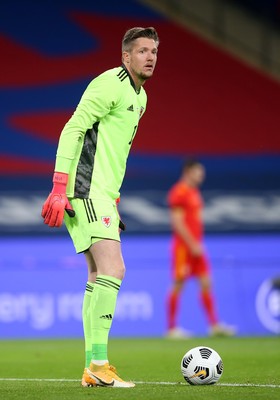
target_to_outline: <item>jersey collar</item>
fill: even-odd
[[[129,72],[123,63],[121,66],[126,72],[127,73],[130,80],[131,85],[137,94],[139,94],[141,90],[141,86],[139,90],[137,90],[134,82]]]

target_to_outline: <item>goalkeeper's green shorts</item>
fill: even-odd
[[[88,250],[91,245],[96,242],[103,239],[110,239],[120,241],[119,225],[120,219],[116,204],[112,200],[96,199],[83,199],[76,198],[69,200],[75,212],[75,217],[70,218],[65,212],[64,219],[65,224],[74,244],[77,254]]]

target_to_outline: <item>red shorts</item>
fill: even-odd
[[[172,269],[173,279],[178,280],[185,280],[190,277],[195,276],[197,277],[202,276],[209,275],[210,268],[209,263],[205,254],[198,256],[193,256],[188,248],[185,244],[177,242],[173,244],[172,253]]]

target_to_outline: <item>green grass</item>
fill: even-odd
[[[80,380],[84,363],[83,344],[82,340],[42,340],[0,341],[0,399],[74,400],[98,398],[98,400],[107,399],[128,400],[139,399],[147,400],[152,399],[171,400],[175,399],[202,400],[232,399],[245,400],[259,399],[272,400],[280,399],[280,337],[263,337],[261,338],[202,338],[180,341],[161,339],[111,339],[109,348],[110,362],[117,367],[121,377],[139,382],[134,389],[100,388],[80,388]],[[214,348],[221,356],[224,362],[224,373],[219,383],[212,386],[191,386],[185,383],[180,371],[180,362],[182,357],[189,349],[199,345],[204,345]],[[162,384],[157,384],[154,382],[172,382],[172,385]],[[261,387],[253,385],[276,385],[276,387],[266,386]],[[9,380],[4,378],[15,378],[15,380]],[[43,379],[55,379],[50,381]],[[237,384],[242,386],[233,386]]]

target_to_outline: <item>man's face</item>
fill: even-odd
[[[133,78],[144,81],[150,78],[153,74],[157,59],[157,46],[156,42],[152,39],[146,38],[139,38],[134,41],[133,46],[131,52],[124,52],[124,58],[126,62],[127,67],[131,74]]]
[[[205,178],[205,169],[202,164],[197,164],[190,168],[188,172],[187,171],[188,178],[194,187],[195,186],[200,186],[203,182]]]

